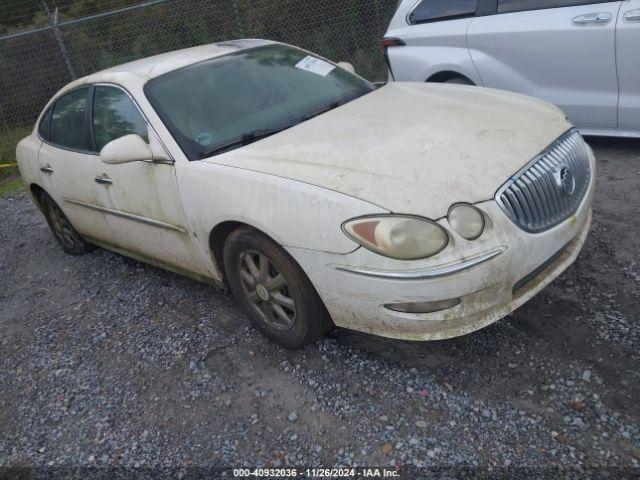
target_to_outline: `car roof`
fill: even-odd
[[[174,51],[145,58],[113,67],[103,71],[105,73],[114,72],[127,73],[131,73],[148,78],[154,78],[174,70],[202,61],[235,52],[275,43],[270,41],[257,39],[242,39],[205,45]]]
[[[94,73],[70,83],[62,90],[66,90],[82,84],[99,82],[112,76],[111,74],[124,74],[135,75],[147,79],[151,79],[189,65],[228,54],[262,46],[277,44],[277,42],[259,39],[239,39],[178,50],[141,59],[119,65]]]

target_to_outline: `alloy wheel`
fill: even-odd
[[[244,293],[254,309],[267,325],[278,330],[290,330],[294,326],[296,318],[296,307],[295,302],[291,295],[287,280],[267,256],[257,251],[248,250],[241,253],[239,257],[239,271]]]

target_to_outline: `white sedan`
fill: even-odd
[[[357,75],[311,53],[271,41],[243,40],[193,48],[136,61],[85,77],[66,86],[47,104],[33,132],[16,148],[22,177],[65,252],[81,255],[97,245],[209,283],[227,284],[254,325],[269,338],[292,349],[320,338],[333,325],[400,339],[433,340],[463,335],[489,325],[523,304],[566,269],[578,255],[589,231],[596,162],[589,147],[557,108],[541,101],[515,94],[465,86],[394,82],[378,89]]]

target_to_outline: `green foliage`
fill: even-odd
[[[28,136],[32,129],[31,127],[19,127],[8,131],[0,132],[0,164],[11,164],[16,162],[15,149],[20,140]]]
[[[0,35],[9,34],[34,29],[48,25],[49,21],[46,15],[38,6],[35,2],[28,4],[28,8],[24,9],[25,3],[15,2],[0,2]]]
[[[397,0],[171,0],[164,3],[125,13],[62,27],[62,35],[75,72],[80,76],[136,59],[188,47],[239,38],[263,38],[280,41],[305,48],[335,61],[350,61],[362,76],[371,80],[386,80],[386,68],[378,49],[379,42],[389,22]],[[3,93],[3,101],[0,105],[0,131],[32,123],[49,98],[71,79],[53,34],[47,31],[0,42],[0,89]],[[79,18],[138,3],[142,0],[57,0],[60,19]],[[12,2],[0,8],[0,30],[25,30],[48,23],[43,13],[36,8],[30,15],[19,15],[15,12],[2,13]],[[32,25],[16,26],[18,15],[23,23],[30,18]],[[51,7],[53,0],[46,0]]]
[[[0,178],[0,198],[13,193],[20,191],[24,188],[22,181],[19,177],[14,176],[9,178],[4,179]]]

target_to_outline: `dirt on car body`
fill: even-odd
[[[512,315],[487,329],[450,341],[419,343],[391,340],[343,330],[301,351],[291,352],[275,346],[252,329],[226,292],[102,250],[78,259],[60,252],[39,211],[23,193],[0,198],[0,464],[0,468],[23,465],[40,467],[97,466],[101,468],[161,469],[283,466],[389,465],[400,469],[458,467],[510,473],[523,466],[545,475],[560,467],[637,474],[640,457],[640,306],[640,211],[640,143],[632,140],[590,140],[600,163],[592,231],[579,258],[558,280]]]

